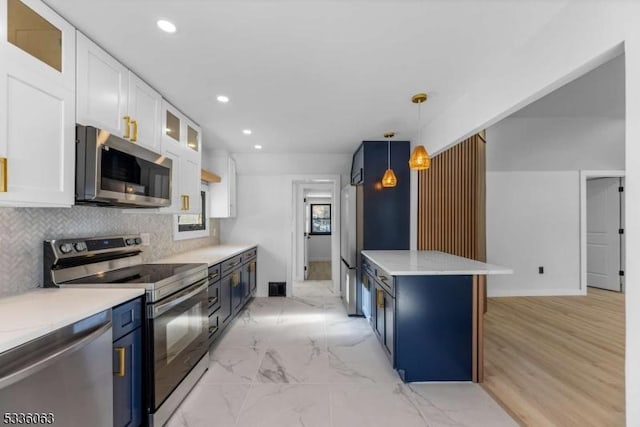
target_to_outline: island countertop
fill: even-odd
[[[417,275],[486,275],[513,274],[513,270],[506,267],[490,264],[437,251],[399,250],[365,250],[360,253],[383,269],[389,274],[394,276]]]

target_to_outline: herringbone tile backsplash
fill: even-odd
[[[143,255],[144,261],[152,261],[175,254],[219,243],[218,237],[212,237],[177,241],[173,241],[173,215],[165,215],[142,213],[124,213],[117,209],[75,206],[69,209],[57,208],[0,208],[0,297],[23,292],[42,285],[43,241],[47,239],[77,237],[87,237],[123,234],[149,233],[151,238],[150,246],[146,247]],[[215,235],[219,236],[219,220],[211,220],[211,230],[216,229]]]

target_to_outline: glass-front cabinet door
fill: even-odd
[[[0,206],[10,206],[15,204],[33,206],[71,206],[74,201],[75,97],[75,30],[70,24],[39,0],[0,0],[0,105],[0,163]]]

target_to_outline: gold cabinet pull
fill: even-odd
[[[124,122],[125,122],[124,131],[124,138],[126,139],[130,139],[131,135],[130,131],[131,123],[131,118],[129,115],[125,115],[123,118]]]
[[[8,192],[8,171],[7,173],[8,159],[5,157],[0,157],[0,192]]]
[[[120,377],[124,377],[126,373],[125,368],[126,352],[126,348],[124,347],[116,347],[115,350],[118,355],[119,359],[119,369],[117,373],[116,372],[116,376]]]
[[[190,210],[190,197],[188,194],[186,197],[186,210]]]
[[[233,272],[232,275],[232,285],[234,288],[238,286],[240,281],[239,278],[239,273],[237,272]]]
[[[181,210],[185,211],[189,210],[188,203],[189,205],[188,196],[189,195],[181,195],[182,202],[182,206]]]
[[[382,290],[378,290],[376,291],[377,301],[377,307],[380,308],[384,308],[384,291]]]
[[[131,123],[133,127],[133,136],[131,137],[131,141],[133,142],[137,142],[138,138],[138,121],[136,120],[132,120]]]

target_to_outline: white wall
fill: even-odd
[[[579,175],[578,171],[560,172],[541,172],[507,171],[487,173],[487,259],[489,263],[505,265],[514,269],[514,274],[506,276],[492,276],[488,278],[488,296],[544,295],[580,294],[579,197]],[[538,274],[538,266],[544,266],[544,274]]]
[[[640,426],[640,406],[634,403],[640,401],[640,331],[640,311],[635,309],[640,303],[640,264],[629,261],[640,259],[640,227],[634,218],[640,218],[640,166],[640,124],[640,24],[640,1],[583,1],[575,0],[570,2],[536,34],[513,51],[504,52],[503,57],[494,61],[485,69],[479,69],[473,86],[456,103],[425,126],[422,140],[413,143],[425,143],[431,152],[437,152],[501,120],[525,105],[541,97],[583,73],[610,59],[624,48],[625,54],[626,137],[625,164],[627,189],[626,196],[627,239],[626,270],[627,286],[626,295],[626,423],[630,426]]]
[[[268,296],[268,281],[291,281],[290,267],[292,263],[291,256],[292,194],[292,176],[299,178],[305,175],[322,175],[331,174],[347,176],[351,161],[351,154],[283,154],[250,153],[233,155],[237,164],[237,218],[220,219],[220,236],[221,242],[255,243],[259,245],[258,290],[258,296]],[[291,291],[291,283],[288,283],[288,296]]]
[[[289,193],[286,185],[287,179],[283,176],[237,175],[237,218],[220,219],[220,238],[222,243],[245,243],[258,245],[258,268],[257,272],[258,296],[266,296],[268,292],[268,281],[286,281],[286,242],[289,223],[286,213]]]
[[[310,235],[308,241],[308,261],[331,261],[331,235]]]
[[[587,169],[618,170],[624,169],[624,152],[625,122],[623,118],[589,117],[576,118],[570,117],[509,117],[487,129],[487,170],[491,171],[546,170],[550,171]],[[624,104],[624,99],[619,100]]]
[[[488,295],[493,296],[556,295],[579,295],[585,292],[580,283],[580,239],[579,170],[618,170],[624,168],[624,119],[603,117],[509,117],[487,129],[487,257],[489,262],[510,266],[514,269],[514,275],[488,278]],[[561,99],[556,95],[564,90],[560,88],[548,103],[549,110],[553,110],[555,102],[571,103],[566,99]],[[544,266],[545,274],[538,274],[538,266]],[[546,103],[544,98],[536,104]]]

